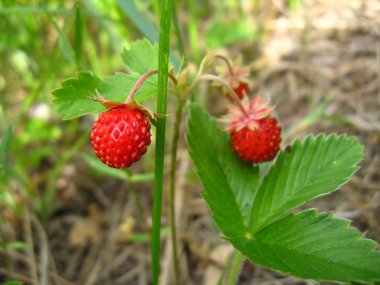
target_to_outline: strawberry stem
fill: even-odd
[[[226,81],[217,76],[210,74],[203,74],[198,77],[189,88],[189,94],[192,88],[193,89],[198,82],[203,80],[207,80],[216,81],[223,85],[228,91],[231,95],[233,100],[240,109],[245,116],[249,116],[246,110],[242,104],[239,98],[236,93]]]
[[[132,89],[129,94],[126,101],[126,104],[128,104],[132,102],[134,98],[135,93],[137,92],[144,82],[147,79],[151,76],[158,73],[158,71],[159,70],[155,69],[148,72],[141,76]],[[171,72],[169,73],[168,74],[169,78],[170,78],[176,86],[177,83],[177,78]]]
[[[234,76],[235,74],[235,73],[232,66],[231,61],[226,57],[222,55],[218,54],[213,56],[215,59],[219,59],[223,60],[226,64],[230,73],[231,76]]]

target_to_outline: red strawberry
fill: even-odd
[[[97,121],[93,125],[91,135],[91,142],[97,156],[104,163],[113,168],[127,168],[134,162],[139,160],[142,155],[147,151],[147,147],[151,143],[150,124],[143,112],[137,107],[133,107],[127,104],[114,105],[112,102],[109,110],[100,114]]]
[[[277,125],[277,121],[274,117],[268,116],[258,121],[259,127],[255,130],[251,130],[247,127],[240,130],[231,132],[231,143],[233,148],[241,158],[249,162],[257,163],[274,160],[280,148],[279,145],[281,141],[280,132],[281,134],[281,128]]]
[[[227,119],[230,123],[228,128],[230,132],[232,148],[236,151],[239,157],[248,162],[257,163],[273,160],[280,149],[281,135],[281,127],[277,125],[277,120],[270,115],[273,109],[268,106],[268,102],[262,102],[258,96],[252,103],[248,103],[248,108],[243,107],[245,104],[242,105],[244,112],[237,106],[230,106],[230,112]]]

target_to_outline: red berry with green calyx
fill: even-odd
[[[102,162],[113,168],[125,168],[129,167],[135,162],[139,160],[146,151],[151,142],[150,124],[149,121],[141,109],[131,104],[115,104],[112,103],[103,105],[110,107],[108,110],[100,114],[97,120],[93,125],[91,135],[91,142],[97,156]]]
[[[244,113],[238,106],[230,106],[229,114],[226,116],[229,123],[228,129],[230,132],[232,147],[239,157],[248,162],[253,163],[260,163],[273,160],[276,156],[280,149],[281,137],[281,128],[275,118],[270,115],[274,108],[270,107],[269,106],[268,102],[262,102],[258,96],[251,103],[247,102],[242,102],[242,105],[245,111]]]

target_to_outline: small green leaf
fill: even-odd
[[[83,154],[83,158],[88,165],[95,170],[103,175],[112,176],[119,179],[132,182],[142,182],[151,181],[154,179],[154,175],[152,172],[148,173],[136,174],[129,174],[128,172],[121,169],[112,168],[108,166],[102,162],[97,158],[96,157]]]
[[[188,134],[187,139],[190,149],[190,154],[205,189],[203,196],[211,209],[214,219],[226,236],[235,236],[244,235],[246,227],[248,223],[252,202],[258,182],[258,168],[244,162],[238,158],[231,148],[228,134],[220,129],[216,121],[209,116],[198,104],[190,104],[190,116],[188,124]]]
[[[291,214],[267,226],[256,233],[254,237],[248,239],[243,237],[230,239],[234,246],[254,262],[278,271],[305,279],[313,279],[318,281],[349,282],[360,282],[364,284],[371,284],[380,280],[380,253],[374,249],[378,246],[375,241],[364,239],[362,234],[349,226],[349,220],[339,219],[334,219],[331,214],[322,213],[318,214],[313,210],[308,210],[297,214]]]
[[[298,139],[293,143],[289,151],[285,151],[280,153],[274,164],[264,179],[258,190],[253,206],[251,219],[252,227],[252,233],[282,217],[288,213],[293,209],[303,204],[327,194],[335,190],[348,181],[349,179],[358,168],[357,165],[361,160],[363,156],[363,147],[355,138],[351,138],[344,135],[339,136],[333,135],[327,137],[320,135],[316,137],[309,136],[301,143]]]
[[[139,77],[138,75],[130,75],[122,73],[118,73],[103,80],[99,79],[96,75],[88,72],[79,72],[76,78],[71,78],[62,82],[62,87],[53,91],[52,93],[55,98],[54,101],[58,113],[63,116],[64,119],[71,119],[85,115],[94,112],[104,111],[106,109],[100,104],[90,98],[96,96],[97,92],[99,93],[109,100],[117,102],[125,102],[129,93],[136,83]],[[143,84],[134,97],[135,101],[140,102],[149,98],[156,96],[157,92],[157,84],[148,80],[145,84]]]
[[[127,66],[130,72],[136,73],[141,75],[151,70],[158,69],[158,44],[153,44],[146,39],[142,39],[144,40],[140,40],[132,42],[129,47],[125,48],[122,53],[123,61]]]
[[[98,172],[105,175],[114,177],[122,180],[126,180],[128,178],[128,174],[124,171],[120,169],[111,168],[102,162],[96,157],[83,154],[82,156],[85,162],[92,168]]]
[[[18,241],[13,242],[9,243],[5,246],[10,249],[17,250],[25,249],[26,247],[26,243],[24,242]]]

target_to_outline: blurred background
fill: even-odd
[[[65,122],[55,112],[51,93],[65,79],[76,76],[77,71],[91,71],[101,78],[119,71],[126,72],[120,56],[123,47],[134,40],[146,37],[152,41],[158,41],[158,1],[100,0],[65,1],[61,0],[29,1],[1,0],[0,8],[0,283],[9,285],[26,284],[78,284],[82,285],[109,284],[150,285],[150,236],[153,178],[153,143],[147,154],[128,171],[109,169],[99,162],[91,149],[89,135],[95,116],[87,116]],[[175,1],[176,12],[184,43],[184,49],[190,65],[196,66],[208,51],[219,52],[235,59],[241,56],[250,68],[253,81],[252,95],[261,92],[271,97],[277,108],[276,113],[285,133],[284,145],[309,133],[346,133],[356,136],[365,147],[366,155],[360,169],[344,188],[310,205],[322,210],[336,210],[336,216],[352,219],[355,227],[366,232],[367,237],[380,241],[380,0],[241,0]],[[220,236],[200,195],[202,189],[193,170],[183,136],[186,130],[184,121],[182,128],[177,171],[176,201],[182,284],[216,285],[233,249]],[[314,284],[276,273],[245,262],[238,284]],[[172,280],[167,192],[164,196],[162,232],[162,284],[171,284]],[[213,113],[220,114],[225,103],[215,88],[205,85],[199,89],[199,96]],[[172,55],[178,58],[181,47],[173,29],[172,38]],[[169,114],[175,112],[175,100],[169,95]],[[168,116],[168,138],[172,132],[174,116]]]

